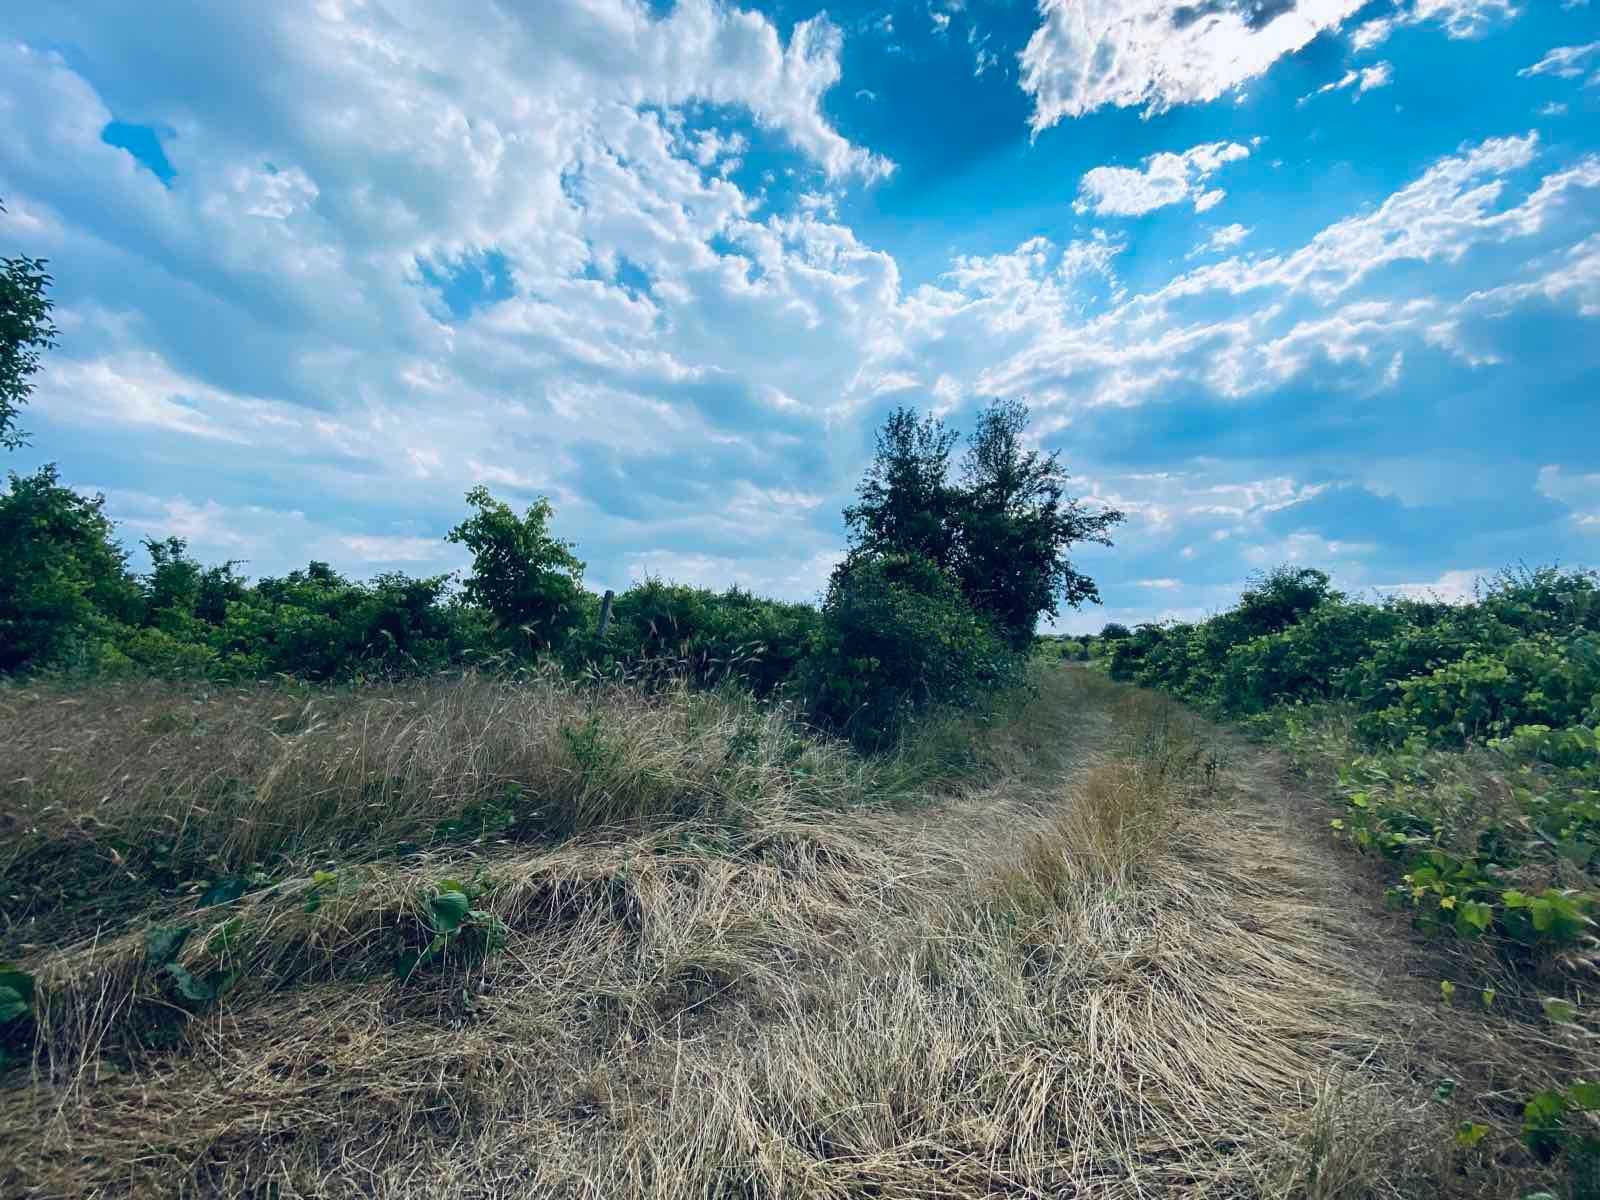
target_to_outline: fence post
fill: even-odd
[[[611,619],[614,596],[614,590],[606,589],[603,598],[598,622],[597,637],[604,639]]]

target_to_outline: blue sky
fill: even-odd
[[[963,428],[987,397],[1027,398],[1040,444],[1062,451],[1082,494],[1128,512],[1116,549],[1081,554],[1107,599],[1061,626],[1200,615],[1228,602],[1250,572],[1285,561],[1324,566],[1347,588],[1464,592],[1475,575],[1518,562],[1600,562],[1600,0],[870,0],[725,4],[707,0],[545,0],[443,7],[406,0],[290,0],[274,4],[43,2],[0,12],[0,248],[51,259],[62,335],[25,418],[33,443],[5,464],[16,471],[54,460],[73,485],[104,491],[127,539],[179,534],[207,559],[242,559],[259,576],[323,558],[354,574],[459,568],[459,552],[440,540],[477,482],[518,504],[549,494],[599,588],[648,574],[811,599],[843,548],[840,517],[885,411],[900,403],[935,409]]]

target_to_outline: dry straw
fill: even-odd
[[[194,699],[169,689],[11,695],[1,734],[12,876],[58,861],[90,877],[110,841],[169,826],[229,870],[277,856],[303,868],[225,908],[185,917],[193,901],[145,898],[97,937],[80,937],[86,915],[42,885],[13,905],[7,937],[41,983],[40,1033],[31,1074],[0,1087],[0,1192],[7,1196],[591,1197],[600,1200],[730,1197],[1426,1196],[1453,1188],[1440,1119],[1419,1098],[1403,1046],[1411,1011],[1389,1000],[1339,872],[1218,735],[1161,702],[1128,694],[1085,672],[1056,672],[1027,712],[982,732],[992,783],[915,796],[916,758],[872,766],[734,698],[470,678],[366,697],[255,692]],[[387,968],[395,940],[418,928],[437,880],[481,874],[494,884],[478,902],[509,930],[504,951],[400,980]],[[220,1002],[185,1024],[171,1022],[171,991],[145,960],[144,928],[181,919],[201,921],[179,960],[196,970],[225,954],[242,974]],[[375,852],[507,794],[519,793],[518,828],[386,859]],[[319,865],[342,880],[319,905],[305,904]],[[225,919],[239,921],[221,952],[211,936]]]

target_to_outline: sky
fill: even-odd
[[[355,576],[444,573],[466,564],[443,538],[476,483],[519,507],[547,495],[597,590],[648,576],[815,600],[845,545],[841,518],[885,414],[900,404],[937,412],[963,431],[989,399],[1025,399],[1038,446],[1060,452],[1077,496],[1127,513],[1113,549],[1082,548],[1075,561],[1101,583],[1105,606],[1064,614],[1058,629],[1205,615],[1227,605],[1253,572],[1284,563],[1322,567],[1350,592],[1468,594],[1476,577],[1514,564],[1600,565],[1600,0],[891,0],[524,0],[446,6],[415,0],[284,0],[271,4],[38,0],[0,10],[0,253],[48,257],[61,335],[22,419],[32,444],[0,465],[22,473],[53,461],[71,486],[103,493],[125,540],[181,535],[204,560],[241,559],[254,577],[324,560]]]

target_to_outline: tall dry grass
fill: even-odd
[[[303,876],[251,894],[218,913],[172,898],[149,904],[126,932],[28,953],[43,997],[32,1071],[0,1087],[0,1193],[22,1197],[123,1195],[648,1198],[858,1197],[1439,1196],[1463,1189],[1439,1148],[1450,1140],[1407,1076],[1406,1015],[1389,1004],[1332,866],[1241,781],[1214,733],[1175,710],[1075,671],[1054,676],[1030,709],[981,733],[1002,778],[913,808],[856,805],[869,768],[812,742],[794,760],[787,733],[735,771],[712,757],[690,712],[606,714],[639,750],[623,777],[650,785],[644,762],[710,782],[662,822],[600,825],[561,844],[452,844],[404,858],[340,864],[352,884],[308,913]],[[366,822],[387,839],[424,827],[510,777],[564,747],[495,686],[428,706],[383,697],[336,721],[295,718],[306,741],[283,773],[260,772],[272,815],[187,801],[210,771],[190,765],[173,811],[239,860],[267,845],[325,846],[345,821]],[[480,872],[494,884],[478,902],[508,927],[504,952],[398,980],[386,965],[395,939],[418,927],[432,883]],[[244,973],[219,1004],[188,1020],[170,1020],[171,989],[143,958],[144,923],[196,921],[182,961],[198,972],[228,953]],[[48,764],[56,810],[35,813],[27,828],[73,830],[102,803],[92,793],[138,755],[138,735],[124,731]],[[155,790],[127,787],[107,803],[123,822],[164,814]],[[389,787],[402,815],[366,808],[338,779]],[[552,768],[543,780],[574,814],[588,785]],[[570,727],[588,701],[550,696],[537,711]],[[227,917],[246,935],[215,951],[206,935]],[[496,754],[449,746],[466,733]],[[259,762],[231,745],[204,754]],[[721,818],[737,802],[739,835]]]

